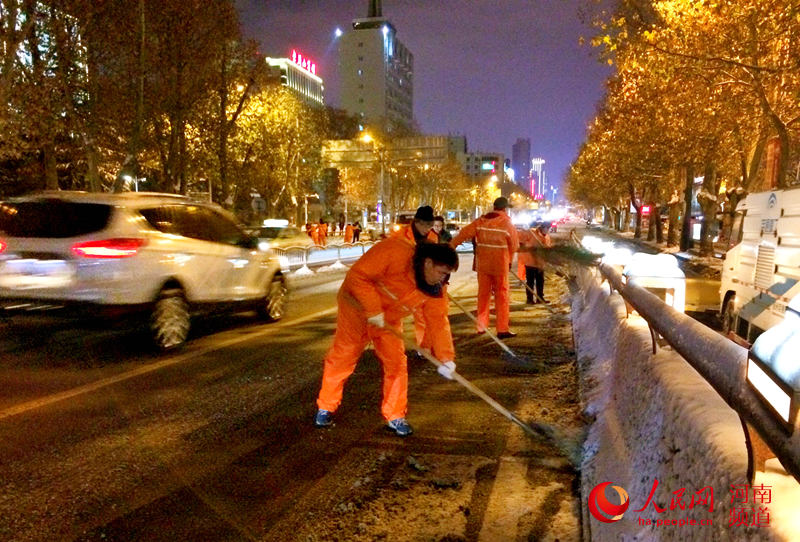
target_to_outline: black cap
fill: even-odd
[[[507,199],[507,198],[501,196],[494,200],[493,207],[496,210],[500,210],[505,209],[509,207],[509,203]]]
[[[417,220],[425,222],[434,222],[434,212],[432,206],[422,206],[417,209],[414,217],[416,221]]]

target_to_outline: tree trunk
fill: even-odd
[[[718,177],[715,164],[712,162],[707,162],[704,170],[703,187],[703,197],[698,197],[698,203],[700,204],[703,214],[700,239],[700,256],[705,257],[714,255],[713,237],[717,231],[716,225],[717,217],[718,203],[716,199],[719,191],[718,181]]]
[[[138,0],[139,27],[138,68],[138,81],[134,124],[131,130],[131,136],[128,147],[128,152],[120,169],[117,174],[113,188],[113,192],[121,192],[125,184],[125,176],[138,176],[138,156],[140,143],[144,96],[146,27],[145,8],[144,0]]]
[[[42,163],[45,181],[45,190],[59,190],[57,171],[57,163],[55,151],[55,146],[52,141],[49,140],[42,143]]]
[[[680,251],[688,251],[693,245],[691,232],[692,214],[691,208],[692,208],[693,185],[694,179],[694,171],[692,164],[683,168],[684,176],[683,212],[680,243]]]

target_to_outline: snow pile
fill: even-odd
[[[573,305],[573,322],[585,413],[595,418],[586,440],[582,470],[583,522],[586,539],[655,541],[666,540],[780,540],[773,529],[730,525],[731,486],[746,486],[747,456],[743,431],[738,417],[699,374],[675,352],[662,347],[653,355],[651,335],[646,323],[635,315],[626,318],[625,303],[618,294],[612,294],[587,272],[577,280],[583,296],[576,296]],[[629,494],[629,507],[620,520],[606,523],[596,519],[586,507],[590,491],[603,481],[622,487]],[[713,509],[698,500],[713,487]],[[608,487],[607,497],[615,504],[613,491]],[[653,501],[647,501],[653,491]]]

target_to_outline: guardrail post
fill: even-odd
[[[294,275],[302,275],[300,276],[308,275],[312,275],[315,273],[307,266],[308,260],[308,252],[311,248],[306,248],[303,252],[303,265],[298,270],[294,272]]]
[[[337,245],[336,250],[337,248],[337,258],[335,263],[330,266],[330,269],[346,269],[345,265],[341,263],[340,258],[341,260],[341,249],[342,245]]]

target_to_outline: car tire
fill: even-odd
[[[270,322],[280,320],[284,314],[287,289],[282,276],[274,276],[270,283],[265,296],[258,307],[258,312],[260,316]]]
[[[155,303],[151,314],[150,325],[151,337],[156,347],[161,351],[169,351],[180,347],[186,342],[190,326],[190,314],[188,305],[181,289],[162,289]]]

